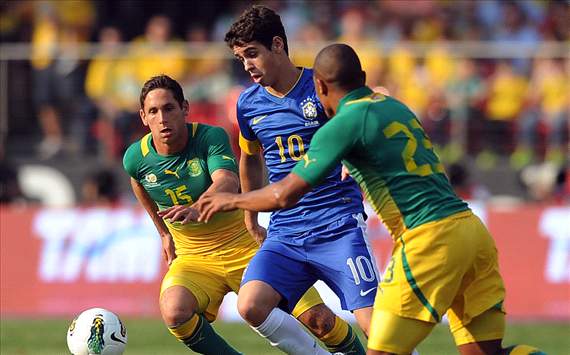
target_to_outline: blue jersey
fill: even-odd
[[[246,154],[252,154],[252,147],[261,146],[269,175],[269,181],[273,183],[281,180],[291,171],[298,161],[303,160],[304,153],[309,149],[312,137],[318,129],[327,119],[316,95],[311,70],[304,68],[301,76],[292,89],[283,97],[277,97],[258,84],[247,89],[240,95],[237,105],[237,115],[240,132],[240,146]],[[301,199],[294,207],[277,211],[272,213],[267,238],[278,238],[287,243],[300,244],[316,230],[320,230],[347,216],[363,212],[362,195],[356,183],[350,178],[344,181],[340,180],[341,166],[340,164],[324,181]]]

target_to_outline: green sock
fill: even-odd
[[[333,347],[327,347],[330,352],[335,353],[340,353],[353,355],[354,354],[363,355],[367,354],[364,348],[357,335],[353,332],[352,327],[349,326],[347,335],[341,343]]]
[[[191,336],[182,340],[187,347],[196,352],[201,354],[224,355],[228,355],[241,354],[227,343],[222,337],[218,335],[209,323],[202,315],[199,315],[199,322]]]
[[[547,355],[547,354],[539,349],[526,345],[515,345],[504,349],[504,353],[506,354],[513,355]]]

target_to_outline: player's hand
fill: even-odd
[[[260,245],[263,243],[266,238],[267,234],[267,229],[257,224],[249,226],[246,224],[248,232],[250,233],[256,242]]]
[[[157,212],[160,217],[164,219],[168,219],[171,223],[174,222],[179,222],[182,224],[186,224],[190,222],[198,220],[198,211],[191,206],[187,205],[176,205]]]
[[[236,209],[234,199],[237,194],[229,193],[213,193],[205,192],[199,199],[199,200],[192,205],[192,208],[196,209],[199,213],[198,221],[206,223],[210,220],[213,215],[218,212],[231,211]]]
[[[345,181],[350,175],[348,168],[344,165],[342,165],[341,176],[341,181]]]
[[[172,262],[177,256],[175,250],[175,245],[171,235],[169,234],[168,234],[161,237],[162,242],[163,254],[164,259],[168,266],[170,266]]]

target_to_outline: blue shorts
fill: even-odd
[[[252,280],[262,281],[273,287],[282,297],[279,307],[285,311],[290,313],[304,293],[318,280],[325,282],[336,294],[339,298],[343,309],[351,311],[373,305],[379,280],[376,264],[371,248],[368,244],[365,235],[366,225],[361,214],[355,214],[351,216],[344,217],[325,228],[307,233],[301,245],[288,244],[277,240],[267,239],[250,262],[243,278],[242,285]]]

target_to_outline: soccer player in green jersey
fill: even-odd
[[[160,294],[160,311],[170,332],[192,350],[204,354],[235,354],[239,353],[217,334],[209,323],[215,320],[223,297],[230,291],[238,292],[245,268],[258,249],[258,245],[247,231],[242,210],[216,214],[208,224],[195,222],[196,213],[185,214],[185,223],[172,222],[161,216],[166,209],[173,206],[189,206],[205,192],[237,192],[239,187],[236,161],[230,147],[227,135],[222,128],[195,123],[187,124],[188,104],[179,83],[162,74],[147,81],[142,89],[140,98],[142,123],[150,128],[150,133],[131,145],[126,152],[123,161],[125,170],[129,173],[134,194],[153,220],[161,238],[164,255],[169,267],[162,283]],[[329,323],[336,317],[323,303],[315,288],[310,288],[296,305],[291,313],[330,348],[353,339],[347,336],[349,327],[344,320],[337,321],[333,332]],[[298,324],[289,314],[281,320],[296,336],[285,339],[281,333],[275,332],[266,338],[281,350],[299,354],[328,354]]]
[[[501,344],[504,333],[505,315],[502,305],[505,295],[503,283],[499,270],[495,243],[486,228],[462,200],[455,195],[429,139],[416,116],[402,103],[390,97],[374,92],[365,85],[365,74],[353,49],[344,44],[334,44],[323,49],[315,59],[314,80],[318,96],[328,116],[333,118],[315,134],[310,148],[290,174],[279,182],[246,194],[206,194],[193,206],[200,211],[199,220],[208,221],[213,213],[241,208],[256,211],[267,211],[291,206],[323,179],[331,168],[342,161],[359,184],[369,202],[387,227],[394,241],[392,257],[376,296],[368,344],[368,354],[409,354],[430,332],[443,315],[447,314],[453,336],[461,354],[541,353],[535,349],[524,345],[502,350]]]

